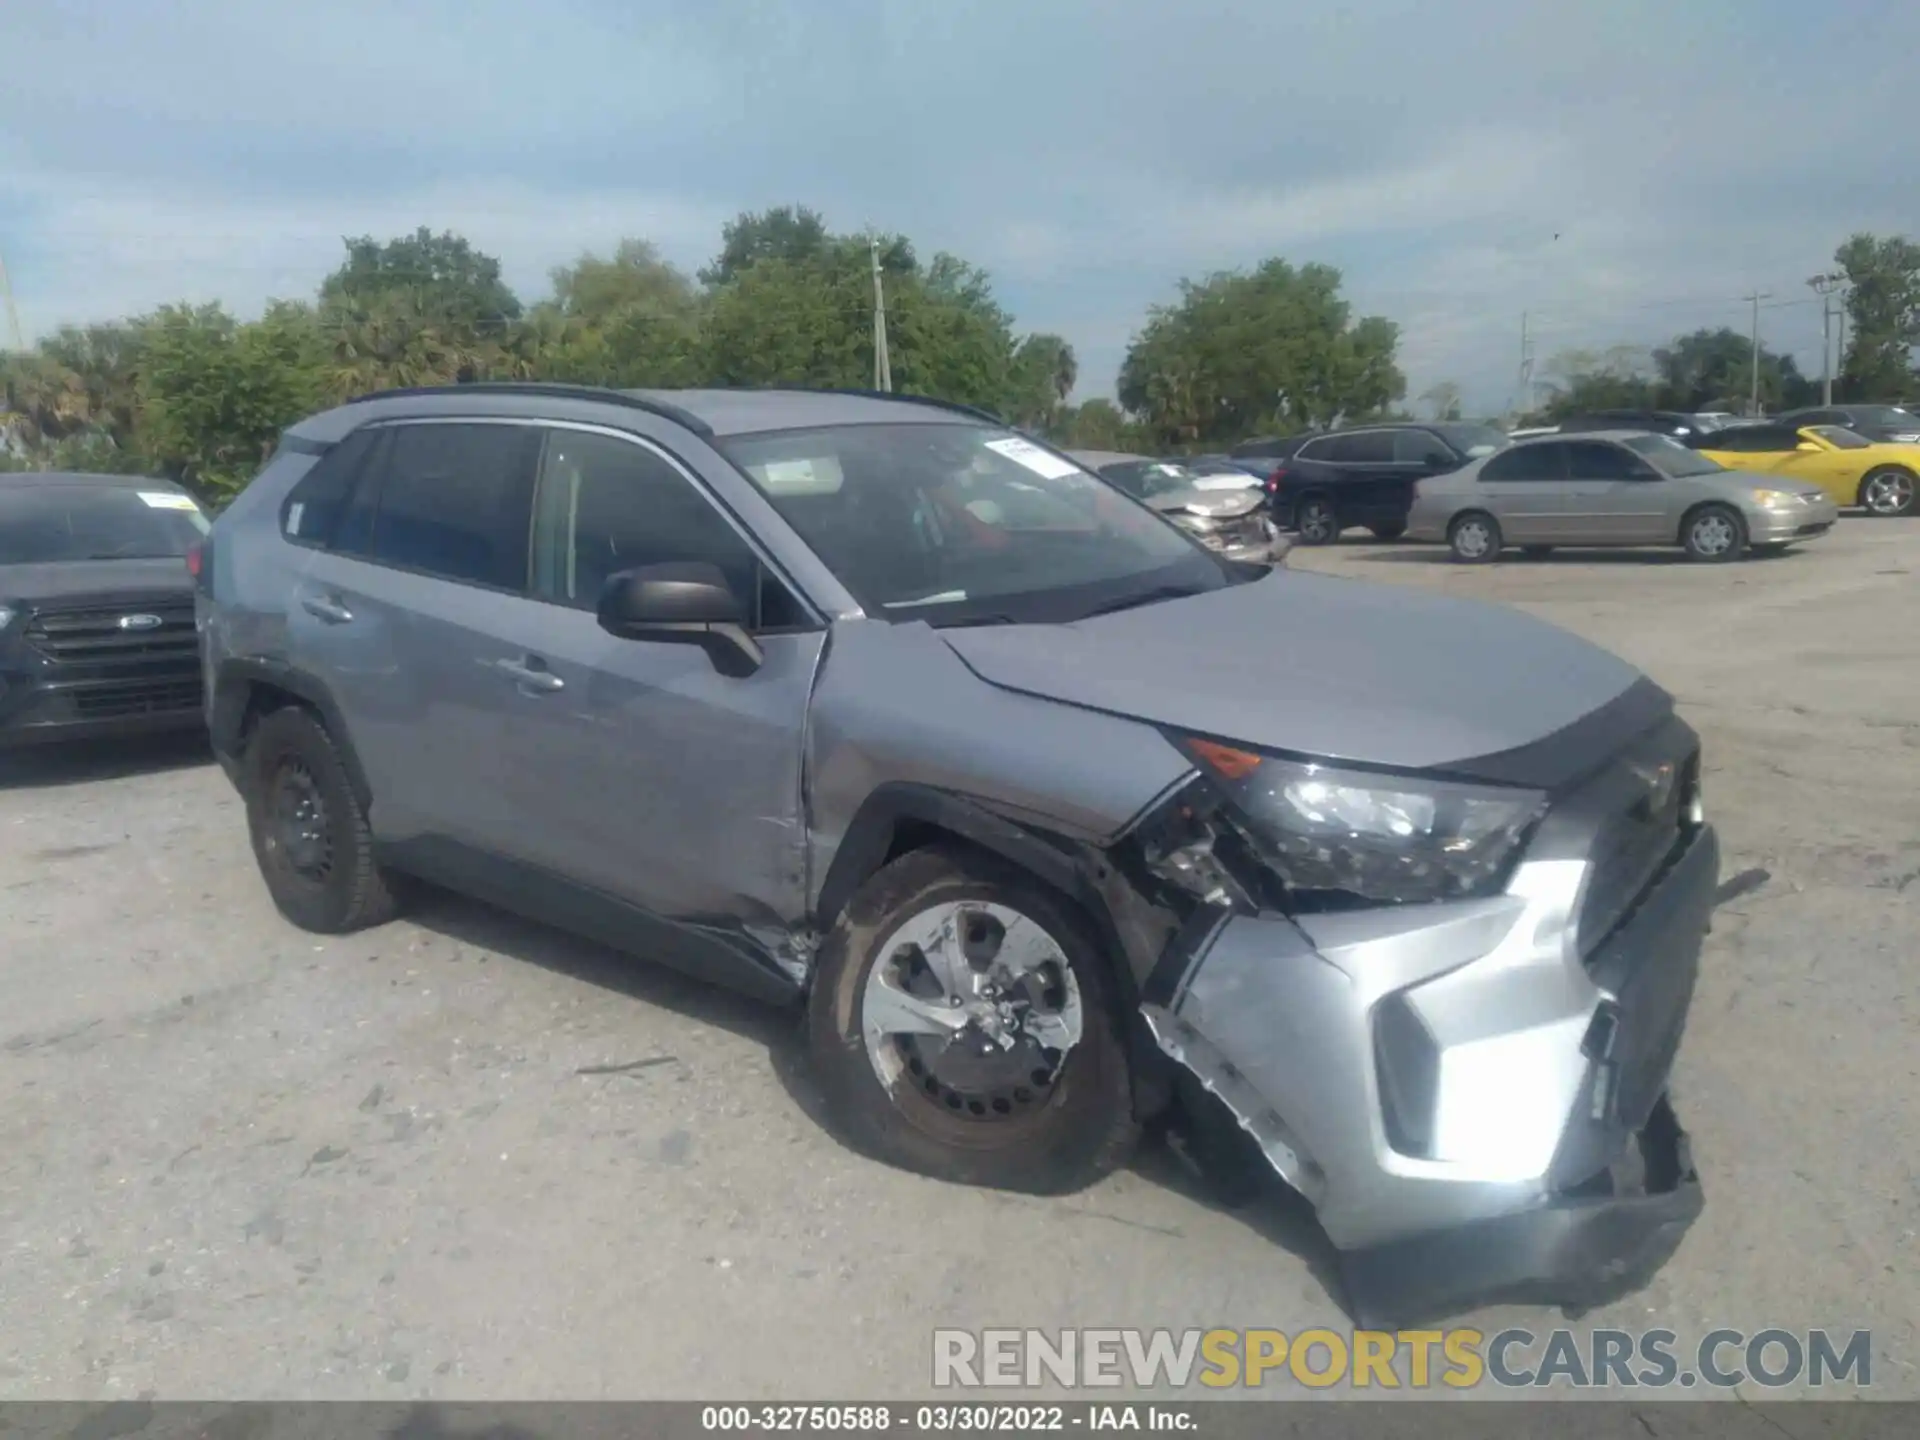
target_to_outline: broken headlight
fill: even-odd
[[[1544,809],[1545,797],[1537,791],[1376,774],[1271,756],[1194,737],[1181,737],[1178,742],[1217,784],[1222,801],[1215,820],[1242,840],[1246,852],[1280,880],[1293,903],[1312,905],[1356,900],[1369,903],[1421,903],[1465,898],[1497,891],[1525,838]]]

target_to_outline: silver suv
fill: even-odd
[[[843,1134],[873,1156],[948,1179],[1051,1193],[1083,1186],[1121,1163],[1144,1120],[1204,1110],[1313,1205],[1339,1257],[1350,1309],[1365,1323],[1404,1323],[1500,1297],[1586,1305],[1632,1289],[1664,1261],[1700,1208],[1700,1191],[1666,1092],[1717,884],[1718,846],[1701,813],[1697,741],[1662,690],[1610,654],[1511,610],[1227,560],[1054,450],[963,408],[903,397],[797,391],[629,393],[537,385],[478,385],[371,396],[299,423],[195,556],[209,723],[274,902],[298,926],[338,933],[392,916],[406,876],[423,876],[775,1002],[804,1002],[809,1049]],[[1328,636],[1309,674],[1276,657],[1274,635]]]

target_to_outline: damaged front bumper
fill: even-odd
[[[1306,916],[1222,914],[1191,937],[1176,978],[1142,1008],[1158,1043],[1233,1112],[1278,1174],[1312,1203],[1335,1249],[1356,1321],[1385,1326],[1417,1323],[1503,1300],[1590,1308],[1642,1286],[1673,1252],[1703,1204],[1687,1141],[1667,1099],[1667,1082],[1692,994],[1718,876],[1718,840],[1705,824],[1689,829],[1607,939],[1581,953],[1574,934],[1593,865],[1543,844],[1518,869],[1504,894],[1489,899]]]

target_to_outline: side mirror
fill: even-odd
[[[625,639],[699,645],[722,673],[738,677],[753,673],[764,663],[764,652],[745,628],[745,608],[718,568],[706,562],[679,562],[646,566],[619,572],[609,577],[601,593],[597,614],[599,625],[610,634]]]

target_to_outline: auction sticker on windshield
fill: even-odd
[[[1080,467],[1041,448],[1022,438],[1016,437],[986,442],[986,447],[1047,479],[1058,479],[1081,474]]]
[[[196,510],[198,507],[191,497],[185,495],[162,492],[138,492],[141,500],[150,508],[190,511]]]

